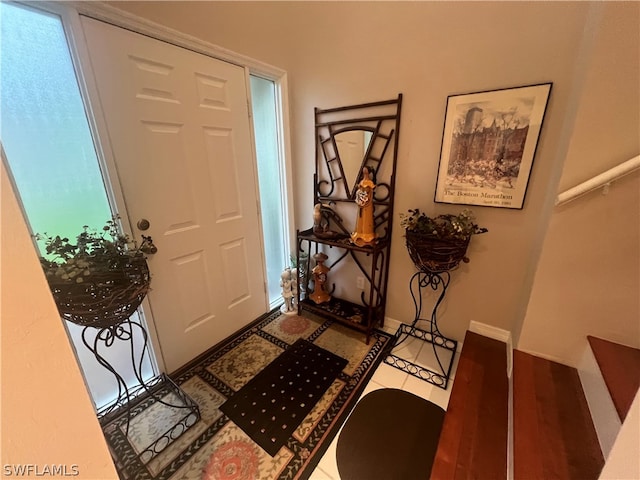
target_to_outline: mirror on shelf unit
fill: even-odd
[[[345,182],[345,186],[348,190],[347,195],[352,196],[356,188],[360,176],[360,172],[365,163],[367,152],[369,148],[373,132],[361,129],[349,129],[335,133],[333,136],[337,151],[343,171]]]

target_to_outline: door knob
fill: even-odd
[[[139,230],[144,231],[148,230],[150,226],[150,222],[147,219],[143,218],[137,222],[137,226]]]

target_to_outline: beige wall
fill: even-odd
[[[195,2],[114,2],[113,5],[237,52],[285,69],[289,74],[293,161],[297,228],[307,228],[311,225],[313,164],[314,158],[313,109],[391,98],[401,91],[404,95],[397,178],[396,212],[418,207],[430,213],[458,212],[458,207],[433,203],[433,198],[447,95],[550,81],[555,82],[523,211],[475,207],[480,224],[489,228],[490,233],[474,239],[470,248],[471,263],[454,273],[448,301],[441,317],[442,332],[461,339],[471,319],[509,330],[523,319],[540,239],[537,233],[544,224],[545,200],[554,193],[568,139],[567,120],[570,128],[574,98],[576,65],[590,4],[580,2]],[[387,316],[409,322],[414,314],[407,283],[415,270],[407,254],[396,214],[392,247]]]
[[[586,346],[585,335],[592,335],[640,348],[640,177],[637,172],[611,185],[609,194],[605,196],[598,191],[555,209],[544,244],[520,341],[519,348],[559,360],[576,367]],[[628,2],[621,4],[605,3],[588,68],[576,123],[560,184],[560,191],[572,187],[640,153],[640,2]]]
[[[591,3],[508,2],[360,2],[356,3],[266,2],[116,2],[116,6],[289,71],[297,227],[310,227],[313,159],[313,106],[327,107],[390,98],[401,92],[405,95],[398,170],[396,212],[418,207],[432,214],[459,209],[432,203],[446,97],[450,94],[550,81],[555,83],[523,211],[475,208],[479,220],[491,233],[474,239],[470,252],[472,262],[456,272],[441,326],[444,333],[460,338],[471,319],[511,330],[520,328],[531,290],[527,287],[547,223],[549,199],[555,194],[567,144],[572,143],[562,186],[569,186],[600,171],[603,163],[618,162],[637,153],[637,90],[638,80],[628,76],[628,48],[617,45],[639,37],[628,21],[637,17],[637,4],[611,5],[606,10],[603,33],[585,54],[583,37]],[[116,478],[84,386],[3,170],[2,190],[2,463],[77,463],[84,478]],[[609,286],[602,292],[630,305],[627,312],[615,305],[615,314],[603,319],[601,309],[581,309],[593,325],[628,315],[637,325],[638,313],[633,307],[633,295],[637,293],[637,259],[638,175],[615,185],[609,197],[597,197],[593,215],[578,203],[560,209],[552,220],[523,333],[544,332],[534,345],[547,345],[560,320],[552,321],[545,318],[568,300],[578,304],[602,291],[591,266],[594,256],[610,275],[605,281],[629,289],[629,295]],[[407,284],[413,272],[396,218],[387,315],[406,322],[413,316]],[[615,224],[620,233],[612,239],[582,233],[596,230],[591,219],[596,216],[602,233]],[[577,92],[586,66],[578,61],[586,54],[590,66],[584,89]],[[571,289],[570,300],[557,294],[576,281],[583,287]],[[29,290],[7,292],[7,284],[30,284]],[[571,111],[577,107],[576,98],[581,102],[575,133]],[[573,328],[584,319],[575,315]],[[569,263],[566,251],[576,254]],[[560,269],[555,260],[567,260]]]
[[[98,479],[116,479],[117,475],[86,389],[39,263],[29,234],[7,176],[3,162],[0,173],[1,213],[0,257],[1,269],[0,285],[1,347],[1,453],[2,477],[6,473],[5,466],[31,464],[42,474],[44,468],[63,465],[69,475],[77,471],[77,478]],[[31,474],[22,478],[37,478],[32,469]]]
[[[568,365],[577,366],[586,345],[586,335],[591,335],[640,348],[639,272],[640,258],[640,241],[638,227],[640,197],[640,172],[614,183],[607,196],[597,192],[558,208],[552,219],[538,268],[529,306],[518,348],[554,359]]]
[[[639,154],[640,150],[640,2],[601,2],[602,9],[585,78],[585,88],[579,103],[579,111],[562,175],[559,191],[563,191]]]

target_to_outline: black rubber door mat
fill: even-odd
[[[287,441],[295,429],[306,416],[347,364],[346,360],[303,339],[299,339],[226,401],[219,409],[226,415],[270,455],[274,456]]]

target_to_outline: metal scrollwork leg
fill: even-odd
[[[82,340],[87,349],[92,352],[97,362],[114,376],[118,390],[118,396],[114,401],[98,411],[99,420],[104,421],[111,414],[119,416],[120,408],[124,410],[126,420],[125,435],[129,436],[131,420],[137,415],[132,409],[136,399],[146,400],[151,399],[156,403],[184,412],[176,423],[148,446],[142,449],[137,458],[147,461],[161,451],[171,442],[199,420],[200,414],[198,405],[164,374],[145,381],[143,375],[143,365],[148,353],[148,334],[142,323],[129,319],[107,327],[86,326],[82,332]],[[105,357],[104,351],[112,346],[117,342],[126,342],[129,347],[131,366],[138,385],[128,386],[125,379]],[[95,337],[90,341],[89,329],[98,329]],[[139,338],[141,347],[136,348],[136,342]]]
[[[412,276],[409,286],[415,309],[415,316],[411,325],[401,324],[395,335],[394,350],[410,337],[415,338],[431,344],[440,371],[433,370],[398,357],[393,352],[386,357],[385,363],[442,388],[447,388],[457,347],[457,341],[447,338],[440,332],[437,321],[437,312],[445,297],[450,280],[450,272],[427,272],[419,271]],[[441,291],[434,305],[429,319],[422,318],[423,302],[423,291],[429,288],[435,292]],[[444,365],[440,355],[442,348],[451,352],[448,364]],[[429,321],[429,331],[415,327],[419,321]]]
[[[93,354],[97,362],[111,373],[115,377],[118,389],[118,395],[116,400],[99,411],[97,416],[102,417],[123,406],[129,405],[130,399],[128,388],[125,380],[106,359],[100,353],[99,348],[101,343],[107,348],[112,346],[115,340],[119,338],[120,324],[108,327],[100,328],[92,343],[88,339],[88,333],[92,331],[96,327],[86,326],[82,331],[82,340],[87,349]],[[128,436],[129,421],[127,421],[127,434]]]

